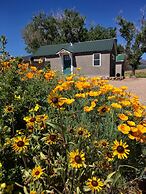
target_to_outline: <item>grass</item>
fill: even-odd
[[[140,69],[136,70],[136,77],[139,78],[146,78],[146,69]],[[130,70],[125,72],[125,77],[131,77],[132,73],[132,71]]]

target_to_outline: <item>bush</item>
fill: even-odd
[[[71,75],[64,77],[48,69],[39,70],[35,67],[27,64],[21,64],[16,60],[13,60],[5,62],[1,62],[0,85],[0,157],[0,189],[1,193],[19,193],[32,194],[55,193],[62,194],[97,193],[106,194],[127,193],[131,191],[138,194],[137,180],[144,169],[144,157],[143,148],[146,141],[146,135],[145,107],[139,102],[138,97],[128,93],[126,87],[116,88],[108,84],[108,82],[97,77],[89,78],[77,75]]]

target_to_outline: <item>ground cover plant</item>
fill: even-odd
[[[47,193],[56,194],[91,194],[89,193],[113,194],[142,193],[144,185],[142,181],[145,174],[145,151],[146,133],[145,106],[140,103],[138,97],[133,95],[128,92],[126,87],[116,88],[111,85],[106,81],[98,77],[89,78],[78,75],[69,75],[65,77],[60,75],[48,69],[37,68],[31,65],[25,64],[21,64],[19,60],[12,59],[8,61],[1,61],[0,78],[0,180],[0,193],[9,194],[15,193],[36,194],[43,194]]]

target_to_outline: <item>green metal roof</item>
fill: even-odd
[[[125,54],[118,54],[116,57],[116,62],[123,62],[125,59]]]
[[[113,45],[116,44],[116,40],[114,39],[102,39],[104,40],[89,41],[74,43],[58,44],[54,45],[50,45],[42,46],[35,52],[33,56],[35,57],[43,56],[47,56],[56,55],[56,53],[63,49],[64,49],[70,52],[75,53],[93,52],[96,51],[96,52],[105,51],[111,51],[113,49]]]

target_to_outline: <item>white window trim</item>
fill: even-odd
[[[100,67],[101,65],[101,53],[94,53],[92,59],[92,66],[96,67]],[[95,54],[99,54],[99,56],[100,64],[98,65],[94,65],[94,56]]]

